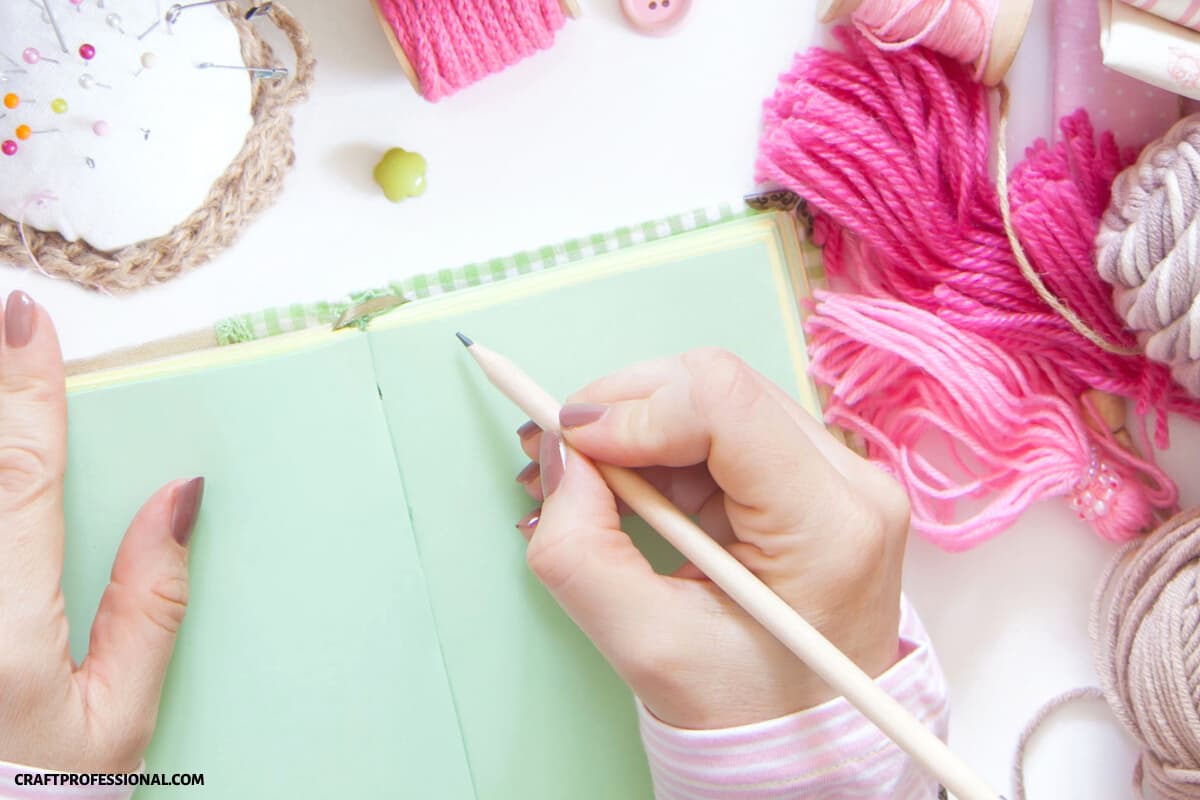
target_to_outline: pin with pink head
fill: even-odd
[[[42,61],[54,63],[60,63],[58,60],[45,56],[35,47],[28,47],[22,53],[22,58],[26,64],[35,65]]]

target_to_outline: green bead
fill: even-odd
[[[391,148],[385,154],[374,170],[374,179],[383,191],[386,197],[393,202],[400,202],[406,198],[422,195],[426,187],[426,161],[420,154],[399,148]]]
[[[64,114],[68,109],[68,104],[66,100],[62,98],[55,98],[50,105],[52,111],[57,114]]]

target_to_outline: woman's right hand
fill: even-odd
[[[736,357],[722,351],[704,350],[636,366],[595,382],[572,397],[560,414],[564,440],[530,426],[522,428],[522,445],[535,462],[522,473],[522,481],[543,507],[518,525],[529,539],[528,564],[658,719],[681,728],[712,730],[771,719],[822,703],[836,694],[690,564],[669,577],[657,575],[621,529],[617,503],[592,461],[639,469],[686,513],[699,516],[700,525],[869,674],[876,677],[897,661],[901,574],[909,511],[906,495],[892,479],[842,445],[788,395]]]

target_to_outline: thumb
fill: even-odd
[[[136,768],[154,730],[164,678],[185,611],[188,595],[188,547],[203,496],[204,478],[177,481],[159,490],[141,509],[129,527],[116,556],[110,582],[102,598],[92,628],[88,655],[78,672],[86,684],[89,713],[94,714],[93,725],[104,735],[101,743],[113,760],[113,769]]]
[[[676,594],[669,579],[659,576],[621,528],[615,499],[590,459],[564,446],[560,435],[548,432],[542,435],[540,459],[544,498],[542,510],[527,552],[528,565],[567,613],[627,680],[633,659],[650,648],[663,629],[661,620],[668,616]]]

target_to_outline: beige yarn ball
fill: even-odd
[[[1097,239],[1097,267],[1102,278],[1113,285],[1115,308],[1131,329],[1138,333],[1148,357],[1169,366],[1175,379],[1191,394],[1200,398],[1200,202],[1200,115],[1192,115],[1180,121],[1160,140],[1148,146],[1136,163],[1120,174],[1113,183],[1111,204],[1103,217]]]
[[[1155,533],[1124,551],[1111,568],[1093,608],[1092,633],[1096,648],[1097,667],[1106,700],[1127,731],[1142,744],[1142,754],[1134,776],[1134,796],[1168,800],[1193,800],[1200,797],[1200,599],[1197,582],[1200,577],[1200,509],[1192,509],[1163,524]]]

